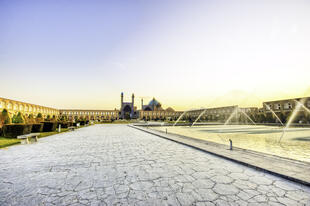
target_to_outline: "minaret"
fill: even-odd
[[[123,98],[124,96],[122,91],[121,93],[121,108],[120,106],[121,110],[120,108],[121,112],[123,108]]]
[[[131,113],[131,117],[133,117],[134,113],[134,92],[132,95],[132,104]]]
[[[141,98],[141,110],[143,110],[143,98]]]

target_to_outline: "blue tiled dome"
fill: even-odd
[[[161,107],[161,104],[154,98],[149,102],[148,106],[155,107]]]

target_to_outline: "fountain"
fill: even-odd
[[[224,124],[225,125],[227,125],[231,120],[238,112],[238,107],[234,107],[236,108],[234,110]]]
[[[255,125],[257,124],[244,112],[245,111],[240,110],[242,114],[244,114],[246,117],[247,118]]]
[[[238,112],[242,112],[240,113],[242,114],[248,119],[255,125],[257,124],[243,111],[238,107],[236,107],[229,117],[224,124],[225,125],[227,125],[231,120],[234,116],[238,114]]]
[[[303,98],[302,102],[300,102],[296,100],[295,100],[297,104],[296,104],[295,108],[292,113],[288,121],[287,122],[287,123],[282,132],[282,134],[279,140],[279,144],[280,143],[285,134],[287,130],[290,126],[293,121],[296,117],[305,100]]]
[[[295,101],[296,103],[302,105],[300,106],[304,109],[310,114],[310,109],[308,109],[305,105],[300,102],[296,100]]]
[[[187,112],[191,111],[192,110],[187,110],[183,112],[173,125],[174,127],[176,125]]]
[[[283,122],[281,120],[276,114],[270,107],[270,106],[264,103],[263,103],[267,108],[267,109],[271,111],[272,113],[277,119],[281,124],[283,126],[284,126]]]
[[[206,108],[205,110],[200,113],[200,114],[196,119],[191,126],[191,127],[195,125],[196,123],[207,110]]]
[[[237,115],[238,111],[238,107],[235,107],[234,111],[233,111],[227,120],[225,121],[224,126],[228,124],[235,115]],[[221,140],[223,143],[227,143],[226,142],[220,134],[217,134],[217,135]],[[221,134],[223,129],[223,128],[222,127],[219,131]]]

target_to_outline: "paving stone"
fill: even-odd
[[[233,182],[233,178],[232,178],[228,176],[216,176],[212,177],[212,180],[215,182],[219,183],[228,184]]]
[[[194,187],[204,189],[209,189],[213,187],[214,187],[215,183],[211,180],[207,179],[200,179],[202,180],[197,180],[192,183]]]
[[[177,199],[181,205],[192,205],[195,201],[195,200],[190,194],[186,193],[177,193],[176,195]]]
[[[213,189],[217,194],[224,195],[233,195],[238,193],[239,191],[234,185],[228,184],[216,184],[214,188]]]
[[[260,185],[270,185],[272,182],[272,180],[267,178],[268,177],[261,176],[263,177],[259,176],[253,176],[255,177],[251,177],[249,180],[254,183]]]
[[[197,192],[199,194],[200,198],[199,200],[202,201],[209,201],[211,202],[217,199],[218,198],[218,194],[217,194],[211,189],[198,189]]]
[[[167,140],[136,130],[125,125],[96,125],[69,132],[40,139],[37,144],[12,146],[5,150],[0,150],[0,205],[112,205],[209,205],[310,205],[310,188],[267,174]]]

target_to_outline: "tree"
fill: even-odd
[[[10,124],[11,120],[9,116],[8,111],[5,109],[3,109],[2,114],[1,114],[5,125],[6,124]]]
[[[43,121],[42,114],[40,113],[38,113],[36,118],[36,122],[39,123]]]
[[[289,115],[282,112],[279,114],[279,117],[281,121],[283,124],[286,123],[287,116],[289,116]]]
[[[257,117],[257,121],[260,123],[264,123],[266,121],[266,117],[265,114],[261,113],[262,114],[258,114]]]
[[[24,120],[21,113],[19,111],[17,115],[15,114],[12,119],[12,123],[24,123]]]
[[[60,121],[67,121],[68,119],[66,115],[61,115],[60,117]]]
[[[275,121],[274,116],[273,118],[273,114],[269,113],[267,113],[266,116],[266,121],[269,123],[274,123]]]
[[[28,117],[25,118],[25,121],[26,123],[35,124],[36,122],[33,116],[33,114],[29,114]]]

